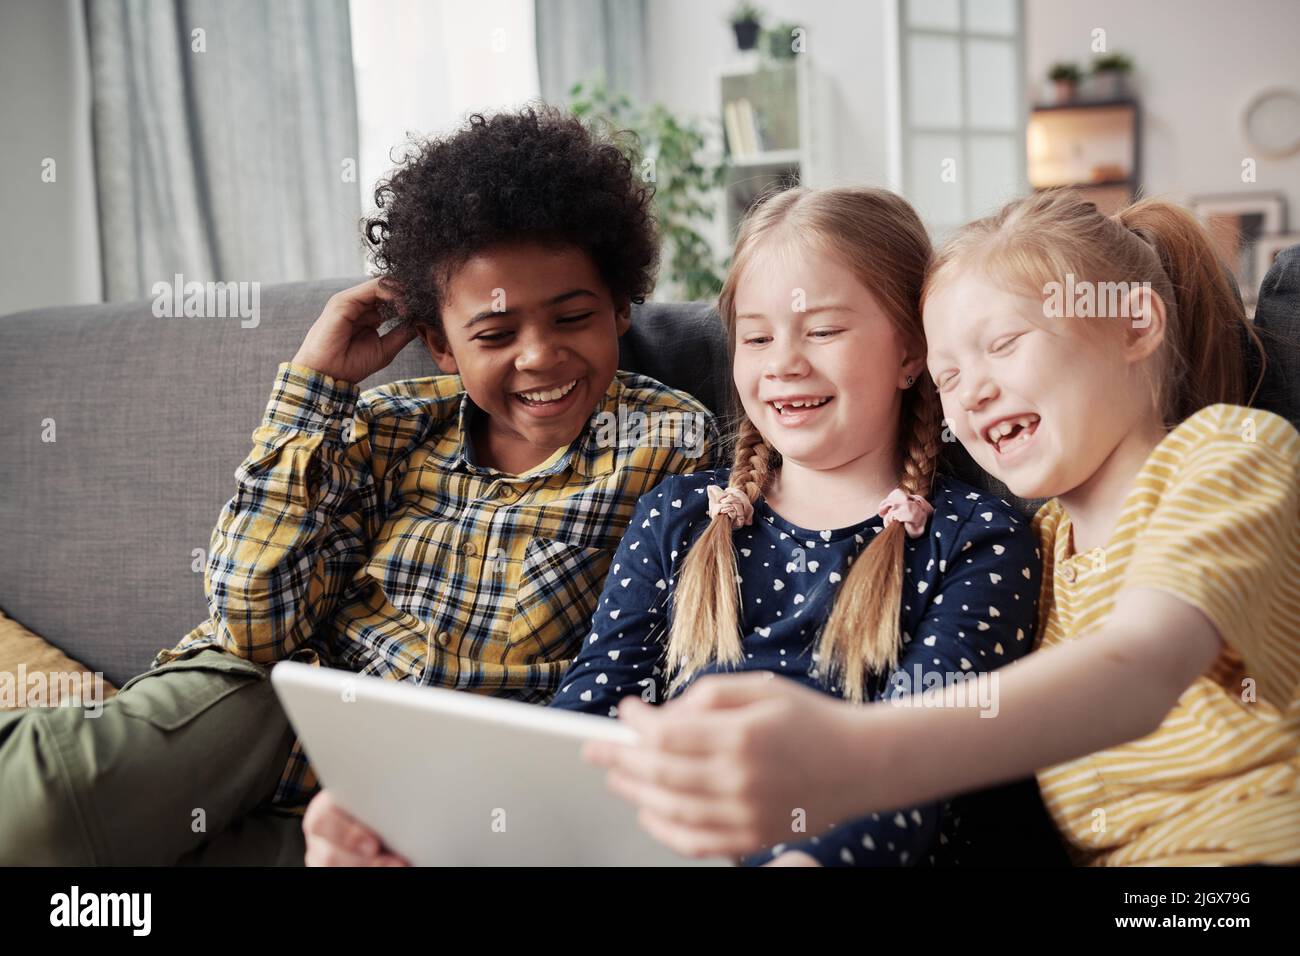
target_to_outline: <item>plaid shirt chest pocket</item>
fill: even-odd
[[[505,663],[526,664],[570,659],[576,654],[582,637],[588,630],[612,557],[611,552],[601,549],[579,546],[550,538],[534,537],[526,546],[515,598],[515,607],[508,631]]]

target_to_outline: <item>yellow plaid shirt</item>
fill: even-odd
[[[236,471],[238,491],[222,510],[212,536],[204,581],[211,615],[173,648],[158,652],[154,667],[212,646],[265,665],[290,658],[388,678],[541,702],[549,700],[589,626],[611,559],[639,497],[667,476],[714,467],[719,437],[712,417],[697,400],[647,377],[619,371],[580,436],[530,471],[516,477],[475,463],[468,438],[471,416],[484,414],[464,394],[458,375],[411,379],[368,390],[286,362],[279,371],[253,450]],[[275,794],[275,803],[300,808],[318,787],[298,742]]]

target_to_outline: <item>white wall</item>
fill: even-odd
[[[5,240],[0,245],[0,314],[48,305],[99,302],[101,289],[91,132],[88,68],[81,0],[49,0],[45,2],[6,2],[0,5],[0,149],[0,207]],[[42,182],[42,162],[53,158],[55,181]]]
[[[1134,84],[1144,115],[1142,173],[1146,193],[1181,201],[1194,194],[1280,190],[1287,195],[1290,231],[1300,231],[1300,154],[1280,161],[1257,157],[1257,183],[1247,184],[1241,181],[1242,161],[1253,154],[1242,133],[1241,112],[1248,102],[1263,88],[1280,85],[1300,89],[1300,2],[1293,0],[1145,0],[1090,0],[1086,3],[1064,3],[1059,0],[1026,0],[1027,67],[1030,89],[1036,91],[1051,64],[1061,59],[1090,64],[1092,29],[1104,28],[1109,49],[1130,54],[1135,60]]]

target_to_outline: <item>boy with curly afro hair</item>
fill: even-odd
[[[617,370],[618,340],[654,283],[658,243],[646,188],[615,140],[550,107],[469,118],[451,135],[420,141],[375,193],[377,210],[364,227],[379,276],[331,297],[291,361],[281,364],[252,452],[236,472],[239,489],[217,519],[204,581],[211,615],[106,703],[98,720],[85,721],[71,708],[3,715],[0,774],[8,782],[0,831],[0,863],[302,862],[305,850],[302,811],[319,786],[266,677],[266,667],[288,658],[394,679],[545,703],[586,635],[609,565],[638,499],[668,475],[713,468],[718,429],[702,404],[649,378]],[[360,391],[356,383],[381,370],[417,336],[443,373]],[[194,807],[203,807],[205,827],[192,827]]]

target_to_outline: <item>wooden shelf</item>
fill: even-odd
[[[1134,200],[1141,188],[1141,112],[1139,103],[1131,97],[1035,107],[1031,112],[1026,129],[1027,177],[1034,191],[1065,188],[1091,191],[1098,205],[1110,213]],[[1098,174],[1107,178],[1092,178]]]
[[[1041,191],[1053,189],[1074,189],[1127,187],[1131,190],[1136,190],[1136,182],[1131,176],[1127,178],[1092,181],[1066,182],[1037,185],[1033,187],[1036,191]]]
[[[1117,98],[1119,99],[1096,100],[1084,100],[1063,104],[1037,104],[1032,107],[1032,112],[1116,108],[1121,107],[1131,107],[1135,109],[1139,106],[1137,101],[1131,98]]]

